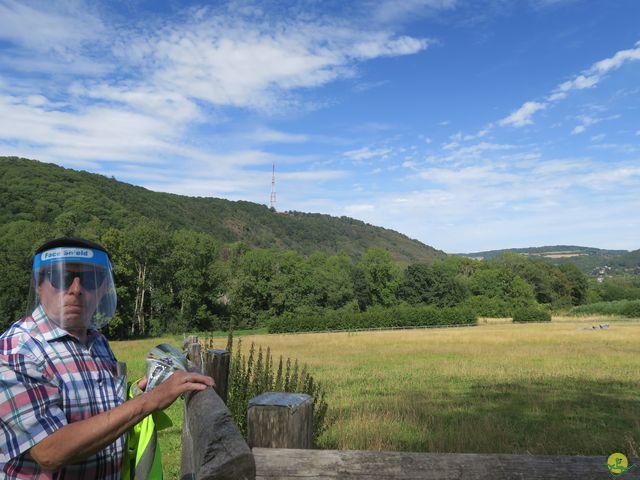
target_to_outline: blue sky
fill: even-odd
[[[640,248],[640,4],[637,0],[477,0],[192,2],[173,0],[82,1],[0,1],[0,155],[16,155],[111,176],[157,191],[269,203],[272,162],[276,164],[277,208],[349,216],[398,231],[448,252],[562,244],[629,249]]]

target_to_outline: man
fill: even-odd
[[[192,390],[203,390],[214,384],[211,378],[200,374],[177,371],[169,379],[152,390],[125,402],[126,378],[119,373],[118,365],[106,339],[97,329],[107,324],[115,312],[116,294],[109,254],[102,246],[86,240],[74,238],[62,238],[48,242],[38,249],[34,257],[31,301],[32,313],[12,325],[0,338],[0,477],[11,479],[120,479],[124,445],[124,434],[147,415],[167,407],[182,393]],[[139,386],[144,389],[146,379]]]

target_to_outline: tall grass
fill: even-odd
[[[618,451],[636,457],[640,450],[640,322],[618,322],[603,330],[584,330],[584,323],[564,321],[539,324],[484,324],[471,328],[291,335],[263,335],[251,337],[251,341],[277,356],[292,356],[304,362],[325,387],[329,406],[326,431],[317,439],[320,448],[449,452],[605,455]],[[179,431],[177,427],[160,435],[168,478],[177,478],[179,458]],[[125,359],[133,353],[132,342],[114,342],[115,353]],[[217,348],[225,348],[225,339],[214,340]],[[173,420],[180,421],[182,410],[177,409]],[[148,348],[161,341],[148,341]]]
[[[260,345],[256,351],[255,342],[251,343],[248,354],[244,354],[242,350],[242,339],[234,340],[232,334],[228,334],[226,349],[232,356],[229,372],[227,405],[244,437],[247,438],[247,412],[249,400],[265,392],[287,392],[304,393],[310,395],[314,399],[313,414],[313,433],[316,440],[321,435],[325,428],[325,417],[328,406],[325,400],[325,393],[323,387],[314,378],[308,370],[306,364],[300,368],[297,358],[292,362],[291,358],[287,356],[286,361],[280,355],[277,366],[268,346],[265,351]],[[213,346],[213,338],[204,341],[204,345]]]

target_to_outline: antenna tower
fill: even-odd
[[[272,164],[272,176],[270,200],[270,207],[275,210],[276,208],[276,200],[275,179],[275,161],[273,161]]]

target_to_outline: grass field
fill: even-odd
[[[611,322],[607,318],[592,317],[578,322],[565,318],[546,324],[513,324],[488,321],[475,327],[347,333],[284,335],[256,335],[242,339],[246,348],[249,339],[264,347],[269,346],[274,354],[294,357],[309,365],[314,376],[326,386],[329,406],[327,431],[320,437],[319,448],[448,452],[460,452],[603,455],[619,451],[636,457],[640,450],[640,322]],[[178,478],[182,406],[177,403],[168,410],[176,425],[160,435],[167,478]],[[131,377],[142,374],[146,350],[166,340],[178,346],[179,338],[112,343],[117,356],[128,363]],[[610,323],[609,329],[586,330],[587,325]],[[219,338],[215,347],[224,347],[226,340]]]

